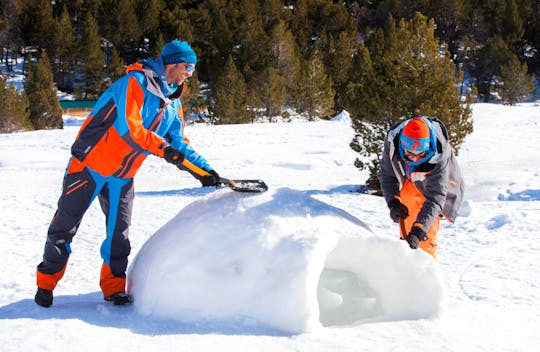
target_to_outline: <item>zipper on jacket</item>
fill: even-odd
[[[149,130],[153,132],[155,132],[158,128],[162,121],[162,117],[166,108],[168,105],[168,103],[165,103],[158,114],[157,115],[150,125],[148,129]]]

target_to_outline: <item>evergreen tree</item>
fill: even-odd
[[[111,55],[106,71],[108,75],[108,79],[105,85],[102,90],[106,89],[111,84],[121,77],[126,74],[126,66],[119,54],[117,50],[113,46]]]
[[[294,3],[292,16],[291,21],[291,30],[294,34],[302,56],[306,56],[308,52],[312,34],[311,27],[309,23],[308,14],[308,0],[295,0]]]
[[[99,31],[103,36],[113,43],[119,52],[121,57],[127,62],[133,62],[140,54],[138,50],[142,31],[139,25],[135,11],[134,0],[102,0],[97,21],[99,24]]]
[[[534,72],[540,72],[540,2],[533,0],[526,0],[522,2],[525,3],[529,6],[523,8],[524,16],[524,39],[527,45],[530,45],[531,50],[526,58],[529,64],[529,68]]]
[[[301,99],[297,107],[299,112],[306,114],[309,119],[320,118],[327,118],[331,116],[333,112],[335,91],[332,89],[333,85],[332,78],[326,74],[325,68],[319,54],[316,52],[309,60],[305,62],[302,68],[299,85],[299,89],[301,93]]]
[[[21,36],[20,23],[20,2],[16,0],[4,0],[0,2],[0,12],[1,16],[0,21],[0,47],[5,49],[0,55],[0,61],[4,60],[7,69],[11,71],[14,69],[14,64],[17,58],[17,54],[21,51],[23,44]]]
[[[309,12],[308,12],[313,34],[320,35],[325,32],[336,35],[343,32],[351,32],[357,30],[352,18],[348,12],[343,2],[325,1],[310,1]]]
[[[261,6],[261,11],[263,19],[263,26],[266,32],[270,32],[273,27],[281,20],[284,9],[283,2],[279,0],[260,0]]]
[[[162,49],[156,45],[158,45],[158,39],[160,35],[160,31],[159,29],[161,12],[165,9],[165,4],[163,0],[135,0],[135,4],[137,19],[142,32],[142,40],[141,47],[143,47],[147,56],[153,56],[156,51]]]
[[[243,76],[234,63],[231,54],[227,60],[222,73],[218,77],[214,90],[213,89],[215,102],[210,110],[213,113],[215,122],[219,124],[226,124],[247,123],[252,121],[252,116],[247,109],[247,102],[246,87]]]
[[[152,59],[153,58],[157,58],[161,53],[161,50],[166,43],[161,33],[159,33],[158,37],[154,46],[154,50],[151,54]]]
[[[7,84],[3,77],[0,74],[0,100],[3,104],[0,104],[0,133],[8,133],[25,130],[33,128],[29,121],[28,102],[24,93],[18,94],[14,86]]]
[[[174,27],[173,38],[178,38],[192,43],[194,42],[193,27],[191,23],[191,12],[187,10],[177,8],[173,11],[173,15],[175,19],[174,23]]]
[[[197,115],[206,108],[206,101],[201,93],[200,84],[197,73],[196,71],[186,83],[187,86],[182,96],[182,105],[184,116]]]
[[[270,66],[263,74],[258,87],[258,96],[260,100],[257,105],[263,108],[266,116],[272,121],[272,117],[280,115],[285,104],[286,98],[285,78],[279,74],[277,70]]]
[[[262,17],[260,13],[260,9],[255,2],[247,0],[242,0],[242,7],[244,10],[239,30],[239,48],[237,56],[238,60],[238,66],[242,68],[242,72],[247,81],[250,82],[267,67],[270,63],[271,54],[269,49],[270,45],[270,40],[263,27]]]
[[[54,31],[51,34],[51,57],[54,81],[56,82],[59,89],[66,90],[71,90],[69,79],[72,74],[77,50],[76,43],[75,31],[68,13],[66,6],[64,6],[59,18],[53,24]]]
[[[54,86],[52,72],[46,51],[43,50],[37,62],[33,61],[31,57],[29,58],[28,71],[25,79],[24,86],[25,92],[29,102],[29,119],[34,129],[48,129],[63,128],[62,111],[57,97],[56,90]]]
[[[528,68],[526,63],[521,63],[516,55],[511,55],[509,62],[502,65],[500,69],[501,73],[499,79],[498,91],[503,102],[508,104],[513,105],[520,100],[530,97],[534,90],[533,79],[528,73]]]
[[[351,144],[352,148],[360,154],[355,165],[362,169],[369,168],[370,172],[369,184],[378,188],[376,177],[385,135],[390,126],[401,120],[418,115],[434,116],[444,121],[449,130],[450,143],[458,150],[465,136],[472,131],[472,123],[469,109],[461,106],[458,85],[461,79],[461,73],[457,71],[446,49],[442,56],[438,41],[434,35],[434,22],[417,13],[410,21],[400,20],[397,28],[390,18],[385,31],[379,30],[367,41],[370,56],[360,45],[357,55],[355,67],[362,67],[362,72],[353,77],[348,87],[347,110],[351,113],[356,134]]]
[[[100,46],[101,42],[98,32],[97,22],[91,13],[88,13],[85,18],[83,26],[83,31],[79,48],[79,56],[80,68],[84,75],[84,85],[82,88],[82,94],[84,99],[90,98],[94,99],[102,92],[104,60],[104,54]]]
[[[187,38],[179,38],[190,41],[196,52],[199,58],[197,65],[197,74],[200,80],[208,81],[212,87],[215,80],[217,71],[221,70],[226,60],[227,56],[222,59],[221,65],[218,65],[216,59],[219,55],[214,38],[214,36],[219,35],[213,27],[213,23],[217,20],[208,9],[203,8],[198,11],[191,11],[189,14],[189,20],[188,24],[193,38],[192,42]],[[170,26],[172,26],[173,20],[170,20]]]
[[[352,62],[352,58],[359,38],[355,30],[348,32],[330,33],[324,32],[320,39],[321,52],[324,53],[323,60],[328,75],[331,76],[334,84],[333,88],[335,92],[335,112],[341,111],[344,106],[344,100],[346,95],[347,85],[350,80],[351,70],[353,69]]]
[[[271,44],[270,48],[273,59],[272,61],[278,72],[282,77],[286,78],[284,83],[286,90],[286,103],[292,106],[297,105],[299,100],[298,83],[301,67],[301,59],[299,49],[291,32],[287,27],[285,22],[281,21],[274,27],[271,33]]]
[[[504,31],[504,25],[506,18],[507,2],[510,0],[491,0],[487,1],[479,1],[482,3],[475,6],[478,7],[483,11],[484,19],[485,17],[486,21],[483,25],[488,28],[488,33],[492,36],[496,35],[501,36]]]
[[[26,46],[35,46],[41,49],[50,50],[53,38],[50,33],[54,33],[54,24],[51,0],[26,0],[21,2],[23,3],[20,20],[21,24],[21,34]]]
[[[452,55],[456,55],[460,47],[460,36],[466,21],[466,0],[433,0],[428,2],[427,8],[417,10],[429,17],[434,19],[436,24],[436,34],[440,41],[448,45],[448,49]]]
[[[211,53],[211,57],[210,58],[214,64],[219,67],[224,65],[228,57],[232,52],[234,41],[233,34],[231,30],[223,13],[219,12],[214,18],[212,26],[214,35],[212,39],[213,45],[211,46],[215,48],[215,52]]]
[[[486,45],[474,51],[470,69],[471,74],[475,79],[475,84],[478,90],[478,94],[482,97],[485,102],[489,101],[491,97],[491,89],[495,82],[496,77],[500,75],[500,69],[502,65],[510,61],[510,59],[513,54],[505,41],[499,36],[488,39]]]
[[[513,51],[517,53],[524,50],[522,47],[523,40],[524,30],[523,22],[519,13],[518,6],[514,0],[507,0],[506,4],[504,21],[503,24],[502,36],[508,44]]]

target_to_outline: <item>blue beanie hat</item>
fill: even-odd
[[[195,53],[191,47],[187,42],[176,39],[164,45],[162,49],[161,56],[164,64],[174,64],[184,62],[195,64],[197,63],[197,57]]]

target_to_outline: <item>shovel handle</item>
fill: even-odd
[[[405,224],[405,223],[404,219],[400,217],[399,220],[399,224],[401,233],[401,237],[402,239],[406,239],[407,235]]]

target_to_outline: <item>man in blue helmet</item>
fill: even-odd
[[[52,305],[54,289],[64,273],[71,250],[70,245],[83,217],[93,200],[98,197],[106,219],[106,236],[100,250],[103,261],[100,277],[100,286],[105,299],[117,305],[130,304],[131,298],[126,292],[126,271],[131,247],[128,236],[134,195],[133,178],[146,157],[152,154],[188,172],[201,181],[203,186],[217,186],[220,178],[217,173],[202,156],[195,152],[184,135],[184,120],[180,98],[184,87],[184,81],[193,75],[198,57],[186,41],[174,40],[164,45],[159,58],[139,61],[127,67],[127,74],[112,84],[99,98],[95,107],[83,124],[71,148],[72,155],[65,172],[62,193],[58,202],[58,208],[49,226],[42,262],[37,267],[37,291],[34,302],[46,308]]]

